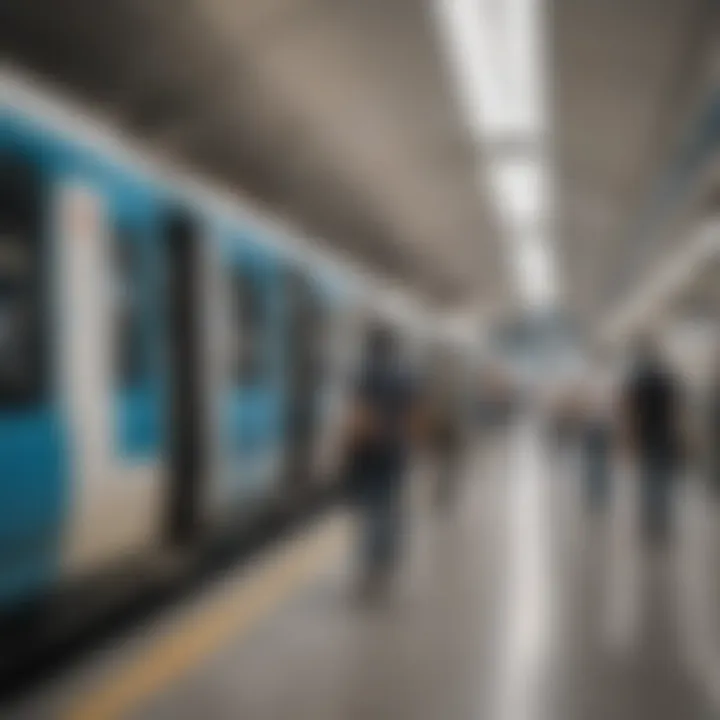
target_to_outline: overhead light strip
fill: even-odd
[[[515,266],[524,269],[516,273],[521,297],[534,305],[552,303],[557,292],[553,249],[547,235],[547,222],[550,216],[549,176],[544,145],[546,136],[543,7],[541,0],[433,0],[449,67],[455,78],[459,100],[471,135],[491,159],[481,170],[494,198],[509,241],[507,247]]]

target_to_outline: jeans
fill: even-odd
[[[662,542],[668,539],[671,529],[671,516],[674,464],[670,459],[661,455],[643,457],[640,462],[642,500],[643,528],[648,539]]]
[[[606,430],[599,428],[592,428],[587,431],[585,439],[585,449],[586,499],[588,506],[591,510],[599,510],[607,504],[610,487],[610,456],[611,450],[609,437]]]
[[[365,494],[361,499],[360,505],[361,521],[361,550],[363,565],[367,571],[371,572],[391,570],[398,556],[401,532],[401,495],[399,483],[380,491]]]

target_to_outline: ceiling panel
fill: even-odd
[[[461,120],[428,11],[430,0],[69,0],[53,4],[40,0],[4,0],[0,7],[0,44],[5,56],[55,78],[131,132],[186,164],[254,197],[264,207],[339,250],[442,301],[484,300],[493,305],[512,296],[512,284],[494,211],[476,180],[478,157]],[[567,303],[585,317],[597,317],[605,310],[613,281],[632,253],[628,232],[661,169],[665,167],[690,108],[690,100],[713,23],[713,0],[547,0],[549,19],[561,279]]]
[[[709,43],[707,32],[712,16],[712,0],[605,0],[553,0],[553,54],[558,182],[559,186],[561,242],[567,268],[566,281],[570,301],[580,313],[594,318],[607,310],[609,301],[617,299],[619,275],[635,251],[633,228],[655,184],[669,162],[691,106],[694,79],[701,69],[701,49]]]

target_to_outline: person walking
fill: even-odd
[[[623,410],[626,442],[636,458],[640,477],[642,501],[642,522],[647,539],[662,544],[668,540],[671,530],[672,491],[679,466],[681,447],[681,389],[677,376],[664,361],[655,343],[650,337],[645,337],[637,348],[635,363],[626,383],[623,393]]]
[[[386,585],[392,575],[398,558],[403,524],[402,499],[418,404],[415,386],[410,373],[401,360],[395,337],[387,327],[377,325],[369,330],[364,360],[356,385],[355,400],[349,423],[349,444],[351,493],[359,527],[359,544],[363,591],[372,593]]]

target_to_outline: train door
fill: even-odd
[[[66,482],[65,451],[60,413],[53,390],[50,328],[50,288],[47,258],[49,252],[44,231],[46,191],[38,169],[24,160],[0,150],[0,605],[46,585],[54,576],[59,535],[65,507]]]
[[[279,450],[279,382],[277,302],[277,270],[264,262],[244,256],[232,266],[229,292],[230,308],[231,364],[225,405],[227,441],[226,493],[235,505],[242,503],[247,509],[256,502],[263,502],[276,491]]]
[[[284,309],[278,287],[282,266],[277,259],[233,234],[220,235],[218,260],[213,277],[212,313],[216,325],[214,345],[216,349],[213,374],[214,420],[212,464],[206,489],[204,507],[210,521],[217,526],[235,525],[276,500],[283,468],[284,388],[284,367],[282,362]]]
[[[198,529],[200,503],[199,486],[204,468],[204,445],[203,441],[204,411],[201,361],[202,351],[202,275],[201,230],[197,221],[189,212],[174,209],[166,219],[164,229],[167,264],[168,354],[169,385],[168,389],[169,461],[167,530],[169,541],[174,544],[184,544],[192,540]]]
[[[54,228],[58,242],[58,271],[62,312],[58,325],[61,334],[63,399],[72,440],[73,487],[71,512],[63,545],[63,570],[71,575],[86,574],[157,544],[161,467],[159,368],[151,350],[157,300],[151,291],[152,256],[155,250],[151,206],[146,187],[109,166],[97,166],[92,173],[78,171],[83,162],[71,162],[56,174]]]
[[[299,272],[291,270],[287,278],[286,293],[288,312],[288,331],[286,351],[287,363],[286,468],[285,481],[292,494],[301,493],[312,480],[317,423],[318,404],[322,378],[321,350],[324,319],[317,292],[307,277]]]

